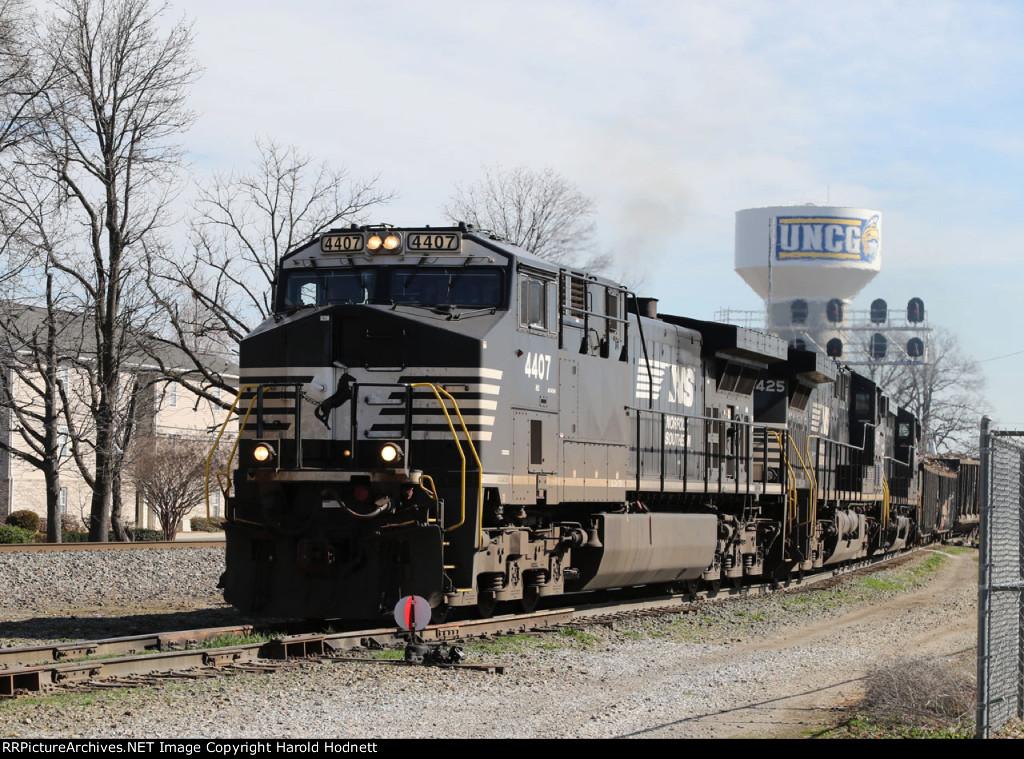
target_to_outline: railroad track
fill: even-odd
[[[277,670],[286,662],[313,658],[343,661],[372,661],[344,655],[354,650],[380,650],[404,645],[408,634],[395,629],[382,628],[336,633],[312,632],[276,635],[265,641],[211,648],[196,648],[204,641],[221,636],[246,636],[255,632],[252,626],[216,628],[6,649],[0,649],[0,698],[63,690],[75,686],[102,687],[145,683],[153,679],[205,677],[217,674]],[[428,642],[449,643],[474,637],[549,629],[572,620],[573,610],[558,610],[528,615],[434,625],[420,632],[420,638]],[[501,673],[505,668],[495,664],[450,665]],[[371,660],[387,664],[397,663],[390,660]]]
[[[391,627],[340,632],[325,632],[292,624],[258,628],[250,625],[138,635],[98,640],[0,649],[0,698],[84,688],[135,687],[173,679],[191,679],[250,672],[270,672],[311,659],[386,664],[407,664],[403,661],[352,656],[354,652],[403,647],[409,634]],[[473,639],[520,633],[538,633],[576,624],[613,624],[622,618],[691,612],[704,603],[735,598],[749,598],[839,582],[846,574],[875,571],[910,557],[908,553],[808,576],[785,585],[770,582],[721,591],[710,595],[706,592],[677,594],[643,599],[605,601],[522,614],[430,625],[418,635],[424,642],[449,644]],[[264,641],[217,647],[201,647],[204,643],[221,636],[244,637],[260,632]],[[475,668],[499,674],[505,670],[500,664],[453,664],[444,666]]]
[[[91,543],[87,542],[10,544],[0,544],[0,554],[9,553],[35,553],[61,551],[105,551],[159,549],[216,548],[224,549],[225,545],[225,539],[210,540],[206,539],[194,540],[119,542],[105,542]]]

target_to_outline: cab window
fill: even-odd
[[[523,328],[549,331],[551,327],[550,318],[550,282],[544,279],[531,274],[520,274],[519,287],[519,325]]]

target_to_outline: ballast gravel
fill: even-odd
[[[22,552],[0,553],[0,647],[21,646],[55,640],[78,640],[232,624],[239,614],[225,605],[217,585],[224,568],[224,548],[197,547],[141,550]]]
[[[532,637],[522,636],[470,646],[468,663],[503,663],[507,674],[378,663],[307,662],[273,674],[251,674],[128,690],[0,702],[0,737],[309,738],[645,738],[798,736],[828,722],[833,710],[860,697],[865,673],[878,666],[913,667],[914,657],[970,655],[974,640],[977,565],[970,553],[946,557],[934,573],[913,573],[929,554],[921,553],[901,566],[819,587],[795,588],[766,597],[700,603],[688,612],[625,619]],[[57,611],[65,604],[79,611],[73,626],[84,629],[98,619],[141,623],[206,615],[230,620],[233,612],[218,602],[215,586],[222,568],[221,551],[202,548],[139,552],[0,555],[0,584],[12,592],[1,599],[0,646],[43,640],[66,623]]]

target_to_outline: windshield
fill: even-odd
[[[441,305],[481,308],[501,306],[503,299],[503,271],[495,269],[484,269],[420,267],[416,268],[396,268],[391,270],[390,281],[390,298],[397,304],[434,306]]]
[[[443,306],[474,308],[501,308],[505,301],[505,270],[488,267],[459,267],[409,266],[405,267],[370,267],[354,269],[306,269],[283,272],[282,297],[277,307],[281,310],[305,306],[322,306],[338,304],[360,304],[370,302],[434,307]]]
[[[320,270],[293,272],[287,275],[283,308],[311,305],[321,306],[326,305],[351,303],[355,304],[364,303],[373,296],[377,271],[372,269],[360,270]]]

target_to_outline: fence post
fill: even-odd
[[[990,722],[988,718],[989,686],[987,669],[989,660],[989,617],[991,550],[989,538],[990,493],[991,471],[990,430],[991,420],[987,415],[981,418],[979,447],[981,460],[979,490],[979,547],[977,629],[976,720],[975,736],[979,738],[990,738]]]

